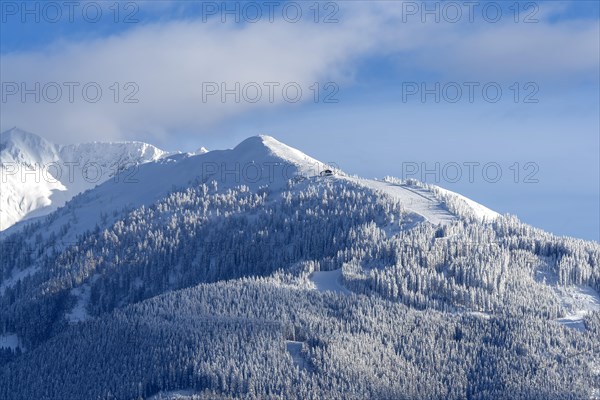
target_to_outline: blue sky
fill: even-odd
[[[279,2],[275,5],[249,2],[119,2],[77,2],[71,11],[61,2],[3,2],[1,31],[2,131],[15,125],[61,143],[97,140],[143,140],[167,149],[193,150],[201,146],[211,149],[230,147],[249,135],[267,133],[324,161],[334,162],[346,171],[369,177],[397,176],[421,178],[459,192],[502,213],[514,214],[527,223],[561,234],[600,241],[599,7],[596,1],[496,2],[478,2],[470,9],[461,2],[363,1],[325,2]],[[82,94],[82,87],[92,84],[103,91],[95,103]],[[221,98],[221,84],[232,90],[239,84],[239,103],[233,93]],[[21,97],[21,83],[42,95],[38,103],[33,93]],[[76,85],[70,102],[66,83]],[[293,94],[286,98],[281,88],[288,85]],[[496,181],[491,173],[499,169],[503,176]],[[271,100],[267,81],[275,86]],[[303,94],[295,99],[293,91],[299,87]],[[255,5],[260,5],[262,16],[257,18]],[[457,164],[462,175],[456,180]],[[469,164],[474,175],[468,179]]]

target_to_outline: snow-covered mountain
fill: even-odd
[[[431,185],[392,178],[373,180],[350,176],[268,136],[254,136],[229,149],[167,155],[154,150],[133,170],[123,170],[99,185],[77,195],[47,216],[20,221],[0,235],[0,399],[122,398],[180,398],[184,399],[245,398],[327,399],[332,398],[558,399],[589,398],[600,389],[597,358],[600,347],[600,244],[558,237],[521,223],[516,217],[502,216],[465,197]],[[97,159],[81,146],[74,159],[61,155],[62,148],[27,135],[19,146],[28,150],[7,152],[13,160]]]
[[[0,208],[0,230],[5,230],[21,220],[46,215],[62,206],[74,196],[97,185],[102,183],[128,168],[132,168],[129,174],[133,176],[138,165],[157,160],[170,154],[149,144],[138,142],[126,142],[104,143],[99,142],[71,145],[59,145],[51,143],[37,135],[13,128],[0,134],[0,177],[1,181]]]
[[[55,218],[51,224],[45,226],[45,234],[57,231],[61,225],[69,220],[71,228],[64,240],[68,241],[96,225],[103,214],[113,214],[118,210],[148,206],[176,189],[183,189],[197,182],[205,183],[215,180],[222,189],[245,185],[255,190],[261,187],[268,187],[270,191],[280,191],[287,187],[289,181],[319,177],[325,170],[334,168],[268,136],[262,135],[248,138],[233,149],[207,152],[203,147],[198,152],[171,155],[145,143],[99,143],[65,146],[53,145],[34,135],[18,131],[9,131],[8,137],[17,136],[9,154],[12,160],[20,160],[21,169],[31,165],[50,165],[49,172],[56,159],[63,170],[69,165],[98,166],[104,173],[101,178],[87,177],[86,170],[79,167],[74,169],[75,181],[71,182],[25,179],[24,186],[19,174],[8,175],[9,181],[3,200],[9,210],[7,219],[22,210],[30,210],[24,215],[28,218],[45,215],[63,205],[75,195],[97,185],[95,190],[77,198],[77,202],[58,214],[69,215],[69,219]],[[494,220],[498,214],[475,202],[445,189],[424,185],[419,187],[397,182],[380,181],[348,176],[340,170],[328,179],[347,181],[392,197],[402,202],[403,206],[417,218],[437,224],[447,223],[457,218],[438,194],[443,194],[462,206],[464,211],[480,219]],[[133,169],[123,172],[124,168],[114,169],[114,165],[134,165]]]

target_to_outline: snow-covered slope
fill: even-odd
[[[68,242],[87,230],[92,228],[104,217],[106,224],[112,221],[105,216],[115,215],[117,211],[150,205],[175,190],[184,189],[198,183],[216,182],[220,189],[245,185],[254,190],[263,187],[275,192],[287,187],[288,181],[319,177],[321,172],[331,167],[271,137],[262,135],[248,138],[232,149],[226,150],[203,151],[169,156],[152,146],[142,143],[91,144],[59,147],[42,142],[39,159],[47,160],[57,156],[64,164],[70,162],[80,165],[95,163],[102,166],[134,164],[135,168],[108,171],[102,178],[105,182],[91,191],[79,196],[46,225],[45,233],[56,232],[66,223],[70,224],[69,234],[62,239]],[[444,203],[434,191],[407,185],[350,177],[338,170],[335,175],[324,178],[351,182],[399,199],[406,210],[435,225],[448,223],[459,218],[450,212]],[[43,215],[63,204],[75,194],[93,186],[91,177],[67,183],[59,182],[52,184],[46,182],[36,187],[41,192],[31,196],[21,185],[22,192],[12,189],[17,195],[7,194],[3,201],[11,205],[13,214],[31,217]],[[455,194],[476,212],[485,207]],[[88,174],[95,173],[94,169],[90,167]],[[446,195],[453,196],[452,192],[444,191]],[[76,170],[80,176],[84,171]],[[97,149],[102,154],[94,154]]]
[[[328,166],[267,136],[250,137],[233,149],[170,155],[139,165],[132,177],[129,169],[70,200],[64,207],[36,221],[23,221],[0,233],[0,347],[19,349],[0,353],[10,363],[0,369],[0,399],[57,398],[158,398],[200,393],[202,398],[279,395],[283,398],[402,398],[539,398],[589,398],[591,370],[595,370],[600,329],[600,246],[596,243],[553,236],[506,215],[489,224],[485,215],[496,215],[461,196],[425,184],[388,178],[384,181],[360,179],[340,172],[320,174]],[[62,150],[42,142],[27,151],[29,158],[51,159]],[[74,161],[93,159],[93,151],[79,150]],[[404,386],[389,386],[390,382],[409,382]]]
[[[106,215],[110,216],[121,210],[147,206],[164,197],[174,190],[183,189],[198,183],[216,182],[219,188],[225,188],[245,185],[255,190],[262,187],[267,187],[272,191],[277,191],[286,187],[289,180],[316,176],[327,167],[322,163],[268,136],[255,136],[245,140],[233,149],[225,150],[216,150],[199,154],[190,153],[161,157],[153,161],[136,167],[135,171],[125,170],[115,177],[106,181],[94,189],[75,198],[63,209],[58,211],[54,218],[45,225],[44,233],[58,232],[62,225],[69,222],[70,226],[68,234],[62,238],[66,243],[72,241],[78,234],[94,227]],[[7,234],[21,228],[22,223],[10,229]],[[110,223],[110,217],[105,222]]]
[[[423,189],[402,184],[397,184],[374,180],[361,179],[348,177],[347,179],[352,181],[358,184],[383,193],[400,200],[406,210],[419,215],[426,220],[435,225],[448,223],[458,218],[448,210],[442,202],[438,199],[429,191]]]
[[[0,172],[1,176],[0,205],[0,230],[4,230],[24,219],[46,215],[63,205],[74,196],[109,179],[125,169],[164,157],[167,153],[149,144],[137,142],[103,143],[98,142],[65,146],[54,144],[34,134],[14,128],[0,134]],[[135,169],[129,173],[128,179],[134,179]]]
[[[464,196],[446,189],[436,187],[436,191],[446,196],[454,197],[456,201],[462,202],[469,208],[478,219],[482,220],[491,221],[499,217],[500,214],[470,199]]]

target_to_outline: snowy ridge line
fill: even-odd
[[[0,134],[0,173],[2,177],[2,191],[0,195],[0,206],[3,211],[0,215],[0,230],[4,230],[23,220],[31,219],[49,214],[68,202],[76,195],[90,189],[112,178],[133,181],[139,165],[157,161],[178,154],[164,151],[150,144],[134,141],[110,142],[96,142],[68,145],[60,145],[52,143],[34,134],[15,128]]]

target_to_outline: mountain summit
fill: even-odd
[[[22,130],[16,127],[7,131],[0,133],[0,162],[4,165],[10,163],[23,163],[28,165],[49,163],[59,158],[59,146],[51,143],[39,136]]]

